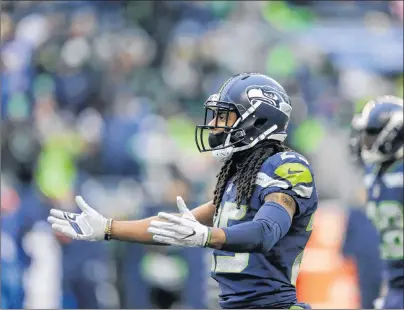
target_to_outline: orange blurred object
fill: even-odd
[[[342,254],[342,247],[345,235],[346,221],[346,217],[343,209],[336,207],[318,209],[314,218],[314,227],[312,235],[305,249],[297,283],[297,296],[299,301],[309,303],[313,309],[356,309],[360,308],[360,297],[357,272],[355,263],[350,259],[344,258]]]

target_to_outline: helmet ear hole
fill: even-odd
[[[258,129],[260,129],[267,121],[267,119],[265,118],[258,118],[254,123],[254,127]]]

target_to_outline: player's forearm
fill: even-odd
[[[213,219],[215,211],[215,206],[213,205],[213,201],[210,201],[192,210],[192,213],[197,221],[202,224],[208,226],[213,226]]]
[[[289,229],[291,224],[291,220],[287,211],[282,207],[268,201],[257,213],[253,221],[246,222],[222,229],[216,228],[212,228],[209,243],[209,247],[220,249],[231,252],[241,253],[248,252],[268,253],[277,242],[286,234]]]
[[[226,242],[226,235],[222,228],[218,228],[211,228],[210,234],[211,233],[209,242],[208,243],[208,247],[216,249],[222,249],[223,246]]]
[[[212,228],[211,233],[210,240],[208,244],[209,247],[226,251],[238,253],[252,253],[256,252],[261,253],[268,252],[280,237],[279,230],[274,227],[269,228],[267,224],[256,221],[257,222],[250,221],[222,229],[218,228]]]
[[[147,232],[150,222],[153,220],[164,221],[156,216],[152,217],[146,218],[141,220],[127,221],[113,221],[112,224],[111,235],[112,239],[148,244],[158,244],[152,240],[153,235]],[[192,210],[192,212],[195,217],[199,222],[209,226],[212,225],[215,208],[214,207],[212,201],[210,201]]]
[[[141,220],[127,221],[112,221],[111,238],[117,240],[148,244],[158,244],[154,242],[152,237],[153,235],[147,232],[147,228],[149,227],[149,223],[153,220],[160,220],[156,215],[152,217],[146,218]]]

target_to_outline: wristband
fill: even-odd
[[[208,234],[207,239],[204,245],[204,247],[209,247],[211,239],[212,233],[212,228],[210,227],[208,227]]]
[[[104,240],[108,240],[107,241],[111,240],[111,236],[112,224],[112,219],[108,219],[107,222],[107,226],[106,224],[105,231]]]

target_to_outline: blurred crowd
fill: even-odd
[[[114,308],[187,307],[204,308],[209,306],[207,286],[209,252],[114,243],[87,244],[54,235],[45,221],[50,207],[75,211],[74,196],[80,194],[103,215],[120,219],[134,219],[152,215],[161,209],[175,211],[175,196],[181,195],[191,208],[210,199],[218,167],[209,154],[200,154],[194,145],[194,126],[204,120],[203,102],[231,75],[245,71],[265,73],[279,81],[292,98],[293,110],[287,143],[308,157],[313,164],[322,199],[340,199],[343,207],[360,201],[360,179],[349,160],[348,135],[351,117],[369,98],[383,94],[403,95],[403,1],[144,1],[1,1],[1,141],[2,285],[2,300],[7,308]]]

